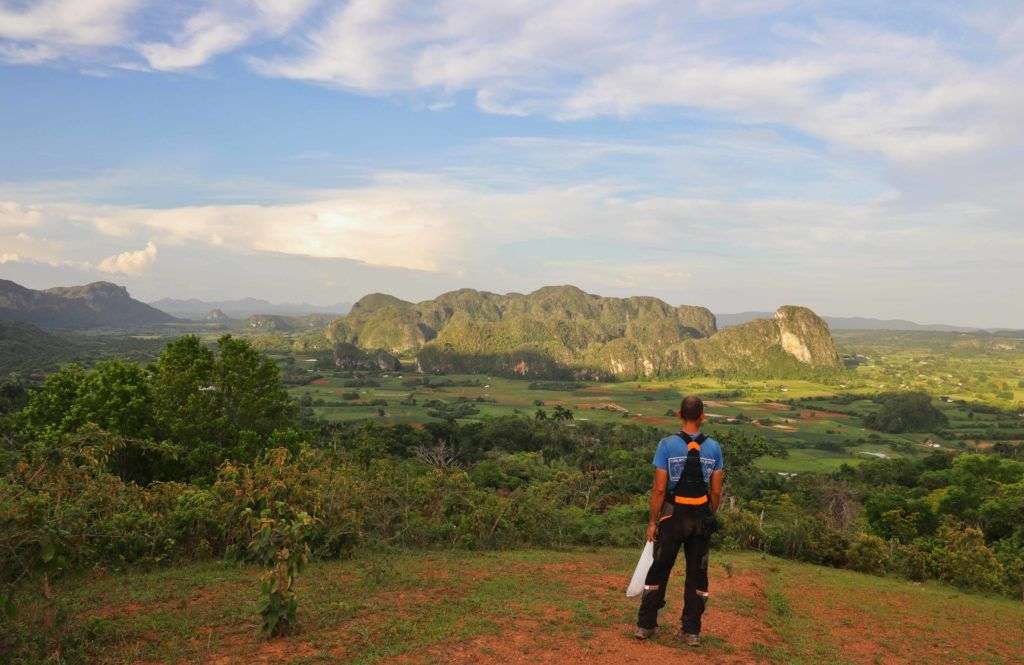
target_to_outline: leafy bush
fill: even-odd
[[[863,572],[877,574],[883,574],[889,566],[890,560],[889,546],[883,539],[871,534],[859,533],[850,543],[846,553],[846,557],[850,568]]]
[[[938,536],[942,547],[938,552],[938,570],[940,578],[960,588],[981,590],[998,591],[1003,587],[1003,566],[992,551],[986,544],[981,530],[971,527],[963,527],[951,522],[940,528]]]
[[[722,526],[719,536],[721,545],[728,549],[760,549],[764,547],[765,539],[765,533],[759,518],[752,512],[741,509],[719,511],[718,516]]]

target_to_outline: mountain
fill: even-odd
[[[30,323],[43,328],[71,329],[92,328],[127,328],[174,322],[176,318],[130,297],[125,287],[102,281],[80,286],[59,287],[43,290],[33,290],[8,280],[0,280],[0,320]]]
[[[975,332],[982,329],[975,327],[969,327],[941,324],[923,324],[901,319],[880,319],[864,317],[840,317],[824,316],[823,318],[832,330],[877,330],[910,331],[961,332]],[[749,311],[748,312],[720,314],[716,315],[719,326],[725,328],[772,316],[771,312]]]
[[[336,319],[327,329],[327,338],[336,344],[352,344],[364,349],[382,349],[394,354],[415,354],[421,372],[487,372],[535,376],[647,376],[671,374],[693,369],[744,371],[796,371],[809,368],[839,368],[840,362],[826,324],[808,308],[784,307],[766,319],[755,321],[718,333],[714,315],[705,307],[686,305],[675,307],[653,297],[611,298],[588,294],[573,286],[547,286],[529,294],[499,294],[463,289],[415,304],[384,294],[371,294],[357,301],[347,316]]]
[[[319,306],[306,303],[272,303],[266,300],[250,298],[220,301],[205,301],[197,299],[180,299],[164,298],[148,304],[161,310],[181,317],[199,320],[207,319],[208,312],[219,310],[225,317],[233,319],[243,319],[256,315],[299,316],[310,314],[323,314],[338,315],[348,313],[351,303],[339,303],[328,306]]]

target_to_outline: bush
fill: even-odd
[[[889,566],[890,555],[888,543],[874,534],[858,533],[851,542],[846,553],[849,568],[862,572],[876,574],[883,574]]]
[[[915,581],[922,581],[937,576],[936,565],[928,549],[917,544],[897,544],[893,550],[892,563],[893,570],[905,578]]]
[[[937,553],[939,578],[962,589],[997,591],[1003,587],[1004,571],[1001,563],[986,544],[981,530],[971,527],[964,527],[948,522],[939,531],[938,535],[941,546]]]
[[[759,519],[754,513],[741,509],[719,511],[718,516],[721,523],[720,539],[722,547],[726,549],[762,549],[765,541],[765,534]]]

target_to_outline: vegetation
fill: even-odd
[[[864,421],[866,426],[872,429],[893,433],[933,431],[948,425],[948,418],[932,404],[931,396],[920,392],[896,393],[879,396],[876,401],[882,405],[881,409],[865,417]]]
[[[389,559],[408,549],[501,550],[524,547],[635,546],[641,541],[653,446],[672,426],[681,391],[708,395],[709,432],[722,442],[729,472],[717,550],[752,549],[769,555],[1020,598],[1024,595],[1024,426],[1019,411],[949,395],[904,390],[870,391],[877,362],[894,368],[893,356],[878,353],[841,377],[816,380],[747,378],[728,374],[639,383],[527,382],[487,376],[426,376],[319,366],[316,355],[264,356],[243,338],[186,336],[172,341],[148,364],[109,359],[64,367],[36,385],[15,377],[0,384],[0,610],[5,646],[25,662],[59,653],[64,661],[97,659],[93,646],[115,638],[69,610],[76,581],[96,571],[125,571],[227,560],[263,573],[235,594],[266,637],[318,629],[323,600],[301,574],[305,566],[337,560],[373,561],[361,577],[381,585],[396,575]],[[775,631],[796,636],[805,626],[799,599],[769,588],[767,600]],[[285,390],[281,368],[310,379]],[[1012,354],[989,377],[1018,371]],[[887,427],[898,420],[903,432],[867,431],[864,423]],[[974,362],[992,363],[989,352],[979,352]],[[786,648],[810,656],[798,640]]]

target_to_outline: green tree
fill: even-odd
[[[254,349],[245,341],[226,335],[218,340],[216,353],[203,345],[196,336],[185,336],[169,344],[152,369],[153,394],[158,426],[162,435],[183,447],[183,474],[187,477],[210,476],[218,464],[226,459],[245,461],[253,459],[269,445],[268,441],[275,430],[289,428],[298,410],[281,383],[280,370],[274,362]]]
[[[281,382],[279,368],[274,362],[254,349],[245,341],[226,335],[218,339],[218,355],[215,372],[217,401],[230,433],[249,430],[266,437],[276,429],[289,425],[294,414],[294,404]]]
[[[114,360],[98,363],[83,379],[73,408],[75,412],[74,420],[81,422],[90,422],[109,432],[123,436],[141,439],[151,438],[154,434],[155,422],[153,397],[147,372],[137,364]]]
[[[47,377],[42,386],[31,394],[28,403],[21,413],[22,420],[29,436],[62,433],[77,430],[83,422],[75,420],[79,414],[74,408],[87,374],[79,364],[69,364]]]
[[[221,426],[219,410],[215,391],[216,361],[213,352],[202,344],[198,337],[189,334],[173,341],[166,346],[156,363],[151,367],[153,386],[154,408],[162,436],[188,447],[218,440]]]
[[[558,421],[570,421],[575,419],[571,410],[561,405],[556,405],[551,416],[552,419]]]
[[[934,431],[949,424],[947,417],[932,404],[931,398],[927,393],[909,392],[907,393],[895,393],[881,396],[876,400],[882,405],[878,411],[865,416],[864,421],[866,427],[880,431],[894,433]]]

